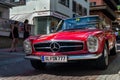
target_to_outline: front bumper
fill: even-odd
[[[68,57],[68,61],[71,60],[86,60],[93,59],[97,59],[102,56],[102,53],[98,54],[92,54],[80,55],[70,55],[66,57]],[[37,56],[29,55],[24,57],[27,59],[32,59],[37,60],[41,60],[41,56]]]

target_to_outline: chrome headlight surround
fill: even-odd
[[[98,38],[95,36],[89,36],[87,40],[87,47],[89,52],[93,52],[92,53],[97,51],[98,49]]]
[[[32,49],[31,42],[29,40],[25,40],[23,43],[24,46],[24,50],[26,54],[31,54],[32,53]]]

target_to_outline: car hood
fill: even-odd
[[[84,30],[73,30],[63,31],[51,34],[47,35],[44,35],[38,36],[34,39],[35,41],[36,42],[45,41],[49,41],[52,40],[50,41],[57,40],[79,40],[84,41],[82,40],[88,39],[86,38],[90,35],[95,35],[101,32],[100,30],[96,29],[92,30],[94,29],[89,30],[88,29]]]

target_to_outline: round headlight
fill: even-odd
[[[25,40],[23,44],[24,45],[24,49],[25,53],[29,54],[33,53],[32,52],[31,42],[29,40]]]
[[[87,45],[89,53],[90,52],[96,52],[98,49],[98,38],[94,36],[89,36],[87,40]]]

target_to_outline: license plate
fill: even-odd
[[[55,63],[60,62],[67,62],[67,56],[42,56],[42,62],[57,62]]]

